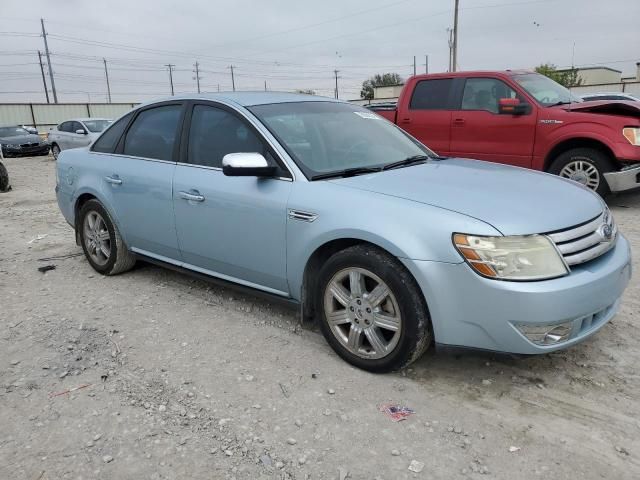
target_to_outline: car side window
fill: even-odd
[[[516,92],[510,87],[502,81],[494,78],[470,78],[466,80],[461,105],[461,110],[484,110],[493,113],[499,113],[498,103],[501,98],[519,98]]]
[[[84,126],[80,123],[76,121],[74,121],[73,123],[72,121],[71,132],[76,134],[77,130],[85,130]]]
[[[166,105],[148,109],[140,112],[126,133],[123,151],[124,155],[169,161],[172,160],[174,147],[176,141],[182,105]]]
[[[451,90],[453,83],[453,79],[434,79],[430,80],[422,80],[417,83],[411,98],[409,108],[412,110],[445,110],[450,108],[449,99]]]
[[[131,113],[126,115],[114,123],[104,131],[104,132],[93,145],[92,150],[93,151],[104,153],[114,153],[117,145],[130,119],[133,114]]]
[[[260,138],[249,128],[247,124],[235,115],[217,107],[205,105],[195,105],[192,114],[188,145],[188,160],[190,164],[222,168],[222,160],[225,154],[243,152],[256,152],[267,156],[265,146]]]
[[[72,122],[67,121],[62,123],[58,126],[58,130],[61,131],[66,132],[70,132],[71,130]]]

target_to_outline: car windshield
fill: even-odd
[[[380,168],[386,165],[416,156],[437,156],[433,152],[411,138],[394,125],[376,114],[358,106],[334,102],[291,102],[254,106],[249,108],[280,142],[304,172],[307,177],[350,169]]]
[[[581,102],[582,100],[574,95],[566,88],[549,78],[540,74],[533,73],[529,74],[524,74],[514,75],[513,79],[541,104],[544,106],[549,106],[566,103]]]
[[[111,120],[98,119],[94,120],[89,120],[83,121],[84,125],[87,127],[90,132],[96,133],[101,132],[107,128],[105,127],[110,126]]]
[[[21,127],[0,127],[0,137],[8,137],[29,134],[29,132],[23,128]]]

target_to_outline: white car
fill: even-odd
[[[61,123],[55,127],[52,127],[48,133],[48,138],[53,156],[57,159],[60,152],[67,149],[74,148],[85,147],[89,145],[111,124],[112,120],[101,118],[80,118],[66,121]]]
[[[586,101],[611,100],[634,101],[640,101],[640,99],[633,95],[625,93],[619,92],[606,92],[602,93],[597,93],[582,95],[581,98]]]

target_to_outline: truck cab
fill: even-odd
[[[618,101],[582,101],[568,90],[545,76],[527,71],[477,71],[412,76],[404,87],[395,110],[378,110],[379,114],[396,123],[407,132],[443,156],[465,157],[507,164],[549,172],[577,181],[603,195],[640,186],[640,107],[636,102]]]

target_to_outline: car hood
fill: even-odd
[[[569,112],[595,113],[621,115],[640,118],[640,102],[633,101],[613,100],[596,100],[592,101],[587,101],[565,105],[562,106],[563,109]]]
[[[330,181],[335,184],[405,199],[430,205],[464,214],[488,223],[505,235],[544,233],[567,228],[594,218],[603,211],[603,202],[600,197],[583,187],[571,181],[536,171],[475,160],[457,159],[447,159],[440,161],[430,161],[425,164]]]
[[[24,135],[6,136],[0,138],[0,143],[9,144],[37,143],[39,143],[42,141],[38,134],[25,134]]]

